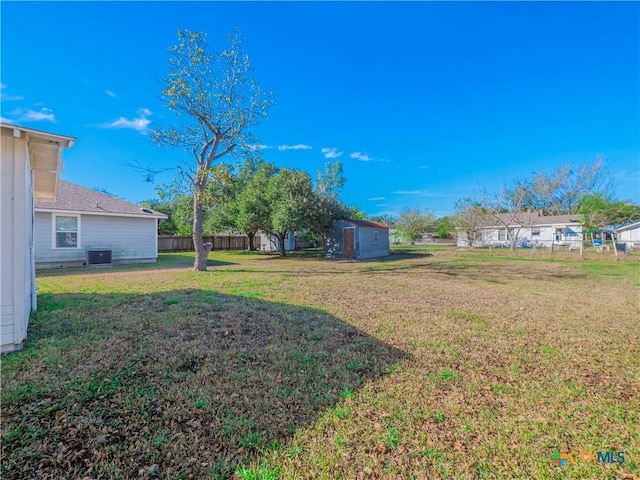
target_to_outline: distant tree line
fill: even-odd
[[[451,216],[437,217],[435,213],[427,209],[416,209],[404,208],[397,216],[386,214],[371,217],[371,220],[388,226],[396,232],[399,238],[405,241],[411,241],[420,240],[426,232],[437,238],[448,239],[452,239],[456,233],[453,225]]]

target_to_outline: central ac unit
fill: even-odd
[[[87,266],[112,265],[112,250],[95,249],[87,250]]]

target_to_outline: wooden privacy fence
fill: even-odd
[[[245,235],[220,235],[210,236],[204,235],[202,241],[213,243],[213,250],[249,250],[249,238]],[[158,252],[173,252],[194,251],[193,238],[189,235],[158,235]],[[254,236],[254,247],[259,249],[260,245],[260,235]]]
[[[304,249],[312,247],[311,246],[311,242],[304,240],[296,238],[295,241],[295,250],[300,250]]]

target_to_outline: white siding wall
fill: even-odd
[[[621,231],[619,234],[619,241],[622,242],[632,242],[630,243],[640,242],[640,225],[626,230]]]
[[[157,259],[157,231],[155,218],[142,218],[89,215],[80,215],[80,247],[76,249],[55,249],[53,243],[53,214],[48,212],[36,212],[35,229],[35,251],[36,263],[51,262],[82,261],[86,260],[86,249],[111,249],[114,262],[121,261]]]
[[[269,235],[262,231],[257,232],[260,236],[260,250],[264,252],[279,252],[279,241],[276,235]],[[285,240],[285,251],[295,251],[295,235],[293,231],[288,231]]]
[[[26,142],[24,138],[14,138],[12,129],[2,129],[2,137],[0,159],[0,200],[1,204],[0,219],[0,300],[1,348],[3,352],[10,351],[19,347],[26,335],[31,305],[31,258],[29,250],[30,231],[32,227],[31,199],[29,199],[31,175]]]
[[[582,227],[575,225],[543,225],[534,227],[522,227],[517,234],[517,243],[525,241],[538,243],[548,247],[555,241],[556,229],[564,230],[568,228],[576,232],[580,232]],[[475,246],[484,246],[495,245],[499,243],[507,245],[511,243],[506,231],[502,240],[499,236],[499,228],[492,229],[488,228],[482,230],[482,240],[478,241]],[[576,246],[580,244],[580,236],[560,235],[560,242]],[[457,245],[461,247],[468,246],[466,236],[463,232],[460,232],[457,240]],[[539,235],[533,235],[532,230],[539,230]]]

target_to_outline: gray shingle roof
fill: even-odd
[[[483,223],[487,227],[497,227],[504,226],[504,224],[516,226],[517,225],[533,226],[552,225],[578,225],[582,223],[582,216],[578,214],[564,215],[551,215],[547,216],[541,215],[535,212],[525,212],[502,214],[497,215],[500,221],[492,217],[487,217]]]
[[[41,201],[35,202],[35,210],[49,210],[73,212],[85,212],[95,214],[102,214],[136,216],[152,218],[167,218],[167,215],[160,212],[145,208],[139,206],[121,199],[66,181],[60,179],[57,200],[52,202],[46,201]]]

